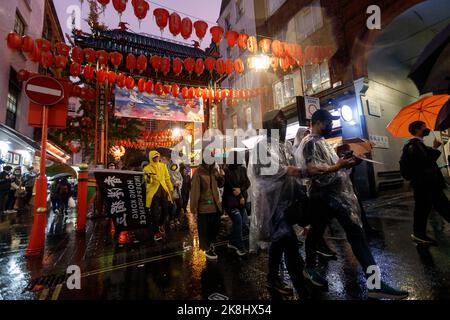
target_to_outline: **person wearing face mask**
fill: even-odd
[[[292,146],[286,139],[287,120],[283,112],[278,109],[265,114],[263,118],[263,127],[266,131],[266,136],[261,138],[251,152],[248,168],[248,176],[252,186],[252,211],[250,229],[251,250],[256,244],[269,243],[268,273],[266,286],[272,292],[283,295],[293,295],[293,290],[287,286],[280,274],[283,257],[292,283],[300,298],[308,298],[308,292],[305,279],[302,274],[303,260],[299,252],[299,246],[298,239],[293,227],[296,222],[289,214],[294,199],[296,189],[297,179],[303,175],[302,171],[296,167],[292,152]]]
[[[369,267],[378,269],[366,240],[361,221],[359,204],[349,176],[349,169],[355,166],[361,162],[352,156],[339,158],[334,149],[324,138],[331,135],[333,120],[339,120],[324,109],[320,109],[312,115],[312,131],[310,135],[303,139],[299,148],[302,152],[301,167],[308,171],[311,178],[310,196],[311,226],[305,243],[306,265],[303,274],[308,279],[316,286],[328,286],[327,280],[316,271],[316,254],[317,246],[322,239],[324,230],[329,223],[331,219],[335,218],[343,228],[353,252],[360,264],[366,277],[371,275]],[[383,281],[380,281],[380,288],[368,288],[368,298],[402,299],[406,297],[409,293],[392,288]]]
[[[410,180],[414,193],[415,206],[414,211],[413,233],[411,236],[414,241],[421,244],[436,245],[436,241],[426,235],[426,230],[428,217],[432,207],[448,222],[450,222],[450,203],[445,194],[446,183],[442,173],[436,162],[442,153],[437,149],[443,144],[435,138],[432,149],[424,144],[424,137],[429,135],[431,131],[423,121],[415,121],[410,124],[408,129],[413,138],[408,141],[404,147],[400,162],[400,171],[405,179]]]

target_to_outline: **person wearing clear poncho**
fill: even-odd
[[[248,171],[248,175],[251,182],[252,209],[251,234],[252,242],[261,241],[270,242],[269,253],[269,269],[267,277],[267,285],[269,289],[275,290],[282,294],[289,295],[293,293],[282,280],[279,273],[283,255],[288,272],[294,287],[301,297],[305,297],[307,293],[305,286],[305,281],[302,274],[303,260],[299,252],[298,240],[293,228],[289,210],[294,198],[296,180],[301,174],[300,169],[294,166],[294,160],[292,156],[292,148],[290,144],[285,142],[286,129],[287,121],[282,111],[277,110],[264,114],[263,128],[267,130],[267,136],[260,139],[255,148],[251,151]]]
[[[328,144],[324,137],[332,133],[332,121],[340,117],[333,117],[328,111],[321,109],[312,114],[312,133],[303,139],[299,148],[301,168],[307,171],[311,175],[310,200],[310,206],[311,228],[306,239],[305,249],[306,253],[306,266],[303,274],[314,284],[320,286],[327,286],[327,281],[315,270],[316,264],[316,250],[325,230],[331,219],[335,218],[343,228],[353,252],[363,269],[367,277],[372,275],[369,270],[373,268],[378,268],[366,241],[360,218],[360,207],[349,176],[349,169],[361,162],[352,156],[339,158],[332,146]],[[407,292],[396,290],[381,281],[378,287],[368,287],[368,297],[401,299],[407,297]]]

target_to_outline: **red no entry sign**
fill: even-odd
[[[63,99],[64,95],[64,90],[63,86],[60,82],[53,78],[46,76],[35,76],[29,80],[26,84],[25,88],[25,92],[29,99],[36,104],[45,106],[49,106],[54,105],[58,103]]]

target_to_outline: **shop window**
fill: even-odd
[[[306,94],[309,95],[322,91],[331,87],[331,84],[329,70],[328,61],[325,61],[320,64],[306,65],[303,69],[304,89]]]
[[[296,99],[295,94],[294,79],[294,75],[287,75],[281,80],[274,83],[272,87],[273,91],[274,105],[274,109],[281,109],[295,103]]]
[[[276,12],[286,0],[267,0],[267,4],[268,16],[270,16]]]
[[[14,29],[15,32],[20,35],[23,36],[25,35],[26,27],[26,25],[23,18],[21,16],[19,12],[16,12],[15,22]]]
[[[295,19],[296,23],[297,35],[299,41],[302,41],[317,30],[321,28],[323,25],[322,9],[320,5],[320,0],[315,0],[309,5],[305,7],[300,11],[297,14]]]
[[[14,129],[16,124],[17,115],[18,107],[18,102],[20,90],[21,89],[16,77],[17,75],[15,70],[11,68],[10,72],[9,87],[7,96],[6,107],[6,115],[5,124],[10,127]]]

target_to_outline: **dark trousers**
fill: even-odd
[[[30,203],[33,193],[33,187],[26,187],[26,195],[24,200],[24,204],[27,205]]]
[[[164,225],[169,213],[169,202],[167,198],[167,195],[166,197],[162,191],[161,193],[157,192],[161,195],[157,196],[155,195],[152,200],[150,209],[151,211],[152,224],[154,233],[158,233],[159,231],[159,227]]]
[[[7,210],[6,204],[7,204],[8,195],[9,191],[7,190],[3,191],[0,191],[0,212]]]
[[[172,221],[175,219],[180,219],[181,210],[182,202],[181,198],[177,198],[179,199],[174,199],[173,202],[172,207],[170,211],[170,220]]]
[[[53,213],[56,209],[58,209],[59,200],[56,198],[51,198],[51,204]]]
[[[279,272],[283,254],[284,256],[286,267],[293,285],[297,292],[301,292],[303,290],[305,283],[303,275],[303,269],[304,263],[299,251],[298,241],[295,235],[294,231],[292,231],[292,235],[283,237],[276,241],[272,242],[269,248],[269,270],[267,278],[269,283],[276,283],[280,279]]]
[[[351,219],[350,214],[346,208],[339,202],[326,195],[312,195],[310,200],[311,208],[311,228],[308,233],[305,244],[306,262],[307,267],[312,268],[316,267],[316,251],[317,247],[323,240],[323,235],[325,230],[331,219],[336,218],[345,231],[347,239],[352,249],[353,253],[366,273],[368,267],[376,264],[366,240],[363,229],[357,223]]]
[[[189,192],[187,192],[182,193],[182,207],[185,213],[187,213],[187,208],[189,200]]]
[[[69,198],[64,198],[59,200],[58,207],[61,213],[66,212],[67,212],[68,208],[68,206]]]
[[[15,206],[16,200],[15,192],[14,190],[10,190],[8,193],[8,197],[6,206],[6,210],[13,210]]]
[[[229,214],[230,217],[232,221],[232,230],[230,236],[230,244],[236,247],[241,250],[244,249],[243,233],[244,221],[244,215],[247,215],[245,208],[241,209],[242,210],[236,209],[232,210]]]
[[[415,202],[413,230],[415,235],[423,238],[426,234],[426,230],[428,218],[430,212],[433,207],[446,221],[450,223],[450,203],[445,194],[444,193],[443,189],[422,186],[420,187],[414,187],[414,198]]]
[[[197,213],[197,223],[200,249],[208,251],[216,239],[219,231],[220,221],[220,214],[216,212],[212,213]]]

